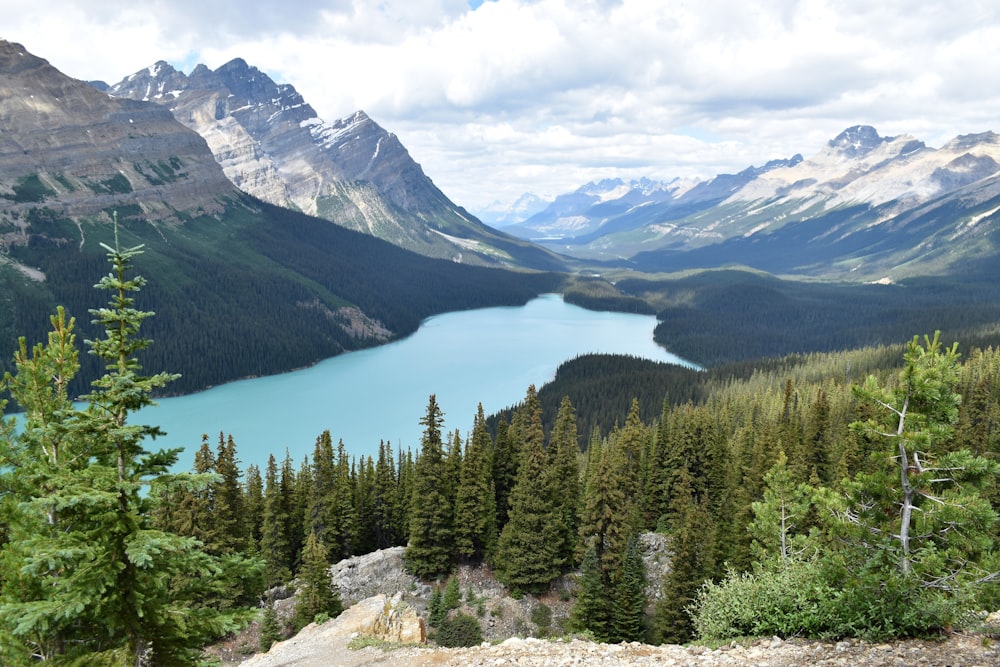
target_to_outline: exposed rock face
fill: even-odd
[[[422,587],[418,579],[404,570],[402,557],[406,547],[393,547],[346,559],[339,562],[331,568],[331,581],[336,585],[345,604],[351,604],[376,595],[387,595],[391,597],[399,592],[417,590]]]
[[[138,205],[148,220],[176,219],[177,212],[212,213],[222,209],[222,200],[237,193],[213,159],[203,138],[183,126],[159,105],[109,97],[90,85],[63,75],[46,61],[27,52],[21,45],[0,40],[0,182],[0,220],[17,226],[17,218],[29,209],[45,206],[57,214],[71,217],[104,216],[111,208]],[[1,241],[17,242],[16,234],[6,233]]]
[[[188,77],[163,61],[127,77],[110,89],[118,97],[157,102],[169,108],[178,120],[204,137],[229,180],[242,190],[270,203],[306,212],[426,255],[476,263],[494,264],[503,253],[477,248],[478,242],[488,246],[499,240],[498,235],[449,201],[423,172],[394,134],[386,131],[361,111],[330,123],[322,121],[291,84],[277,84],[264,73],[238,58],[213,71],[199,64]]]
[[[425,622],[412,607],[403,602],[401,594],[397,594],[391,597],[381,594],[361,601],[351,607],[336,619],[339,632],[349,635],[358,634],[384,641],[399,643],[413,643],[422,644],[426,642],[427,634]]]

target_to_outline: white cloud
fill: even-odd
[[[908,0],[703,0],[699,3],[577,0],[499,0],[481,3],[462,0],[304,0],[294,3],[259,0],[123,2],[119,0],[51,0],[31,6],[15,0],[0,0],[4,21],[0,36],[21,43],[71,76],[113,82],[162,58],[188,69],[197,61],[214,68],[239,56],[281,81],[293,83],[324,119],[332,120],[362,108],[399,138],[447,196],[473,210],[498,199],[511,201],[525,190],[552,196],[599,177],[709,176],[801,152],[809,154],[850,124],[871,123],[883,134],[909,133],[936,146],[958,134],[993,129],[1000,110],[1000,44],[1000,6],[991,0],[912,2]]]

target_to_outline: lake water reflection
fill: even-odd
[[[530,384],[540,386],[551,379],[563,361],[591,352],[628,354],[660,361],[691,365],[657,346],[652,339],[655,317],[591,311],[565,303],[559,295],[544,295],[521,307],[492,308],[445,314],[428,319],[412,337],[384,346],[337,356],[300,371],[229,383],[195,394],[161,400],[159,405],[145,410],[132,421],[159,425],[168,433],[152,447],[185,447],[178,468],[189,470],[203,433],[208,433],[214,449],[220,431],[233,435],[243,467],[253,463],[263,468],[271,452],[281,461],[287,448],[297,466],[307,454],[311,456],[317,435],[329,428],[335,443],[342,438],[350,456],[376,455],[381,439],[404,449],[419,450],[422,429],[419,423],[432,392],[444,413],[444,432],[458,430],[466,437],[480,401],[487,415],[519,402]]]

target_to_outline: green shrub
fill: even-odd
[[[812,561],[790,561],[782,569],[779,565],[751,573],[738,573],[731,570],[720,583],[709,582],[703,585],[690,609],[696,633],[702,640],[721,640],[735,637],[758,636],[821,636],[829,629],[825,614],[829,611],[835,592],[824,580],[819,565]]]
[[[938,589],[923,586],[915,577],[885,576],[857,579],[846,583],[841,591],[830,597],[825,605],[824,614],[827,621],[826,635],[835,637],[846,636],[859,637],[874,641],[882,641],[899,637],[936,637],[963,618],[967,601],[963,596]]]
[[[538,636],[543,637],[548,635],[551,629],[552,615],[551,609],[545,604],[541,602],[531,610],[530,619],[538,628]]]
[[[282,640],[283,638],[276,611],[273,605],[269,604],[265,609],[260,628],[259,641],[259,650],[266,653],[274,643]]]
[[[705,583],[690,609],[696,632],[701,639],[709,641],[758,636],[801,636],[819,638],[857,637],[875,641],[882,641],[899,637],[931,637],[960,622],[969,602],[961,595],[923,586],[917,578],[895,576],[882,569],[849,577],[836,576],[819,561],[789,561],[783,569],[776,563],[751,573],[730,572],[720,583]]]
[[[461,593],[457,577],[451,576],[447,582],[444,591],[442,603],[446,612],[459,607],[461,603]]]
[[[19,178],[17,183],[13,187],[14,193],[5,197],[19,203],[36,202],[40,202],[56,193],[43,182],[37,174],[30,174]]]
[[[483,640],[482,630],[479,622],[475,617],[462,613],[458,613],[447,619],[439,626],[436,640],[439,645],[445,647],[467,647],[479,645]]]

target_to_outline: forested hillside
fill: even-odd
[[[644,276],[623,277],[614,284],[623,294],[642,299],[654,306],[659,320],[653,338],[675,354],[705,366],[799,353],[821,352],[891,344],[908,339],[916,333],[939,329],[947,340],[960,340],[967,345],[987,345],[996,340],[1000,318],[1000,286],[996,264],[968,263],[962,276],[914,278],[890,284],[872,284],[799,281],[748,271],[720,269],[661,279]]]
[[[178,226],[154,225],[132,210],[119,211],[121,241],[131,245],[144,244],[143,272],[150,280],[149,288],[138,296],[140,306],[156,312],[146,331],[158,343],[143,354],[143,363],[152,368],[168,368],[182,375],[167,391],[183,394],[234,379],[286,371],[347,351],[382,343],[414,332],[425,317],[444,312],[479,307],[522,304],[541,293],[557,289],[562,279],[556,274],[505,271],[429,259],[318,219],[244,197],[226,207],[224,215],[193,218]],[[60,304],[77,320],[82,337],[95,335],[86,311],[96,305],[93,284],[103,271],[102,242],[110,242],[112,226],[108,223],[78,224],[42,209],[31,212],[25,230],[29,243],[9,247],[9,256],[23,266],[35,267],[46,279],[33,281],[11,265],[0,262],[0,286],[10,307],[0,314],[0,333],[10,349],[21,334],[38,341],[44,336],[47,317]],[[92,357],[83,356],[81,378],[70,390],[79,394],[100,371]],[[0,355],[0,371],[12,370],[9,354]]]

